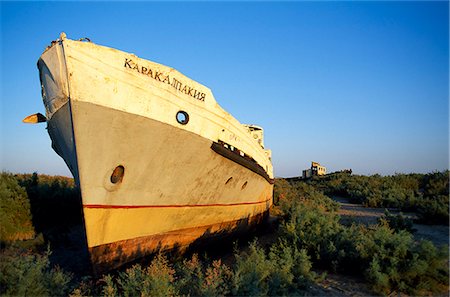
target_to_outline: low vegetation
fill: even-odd
[[[49,260],[50,251],[49,250],[43,254],[35,251],[22,249],[15,247],[9,247],[1,250],[0,273],[0,294],[3,296],[67,296],[73,287],[71,275],[63,271],[56,266],[52,267]]]
[[[10,174],[2,173],[0,177],[0,240],[3,246],[3,244],[17,240],[24,240],[33,238],[35,234],[31,219],[30,205],[26,191],[19,185],[17,179]]]
[[[381,207],[396,208],[406,211],[416,212],[421,223],[428,224],[438,224],[449,225],[449,186],[450,170],[442,172],[436,172],[428,174],[398,174],[390,176],[371,175],[373,176],[352,175],[345,173],[332,174],[325,177],[314,177],[306,182],[330,196],[341,196],[350,197],[354,202],[363,204],[370,207]]]
[[[413,227],[413,221],[412,219],[407,217],[400,212],[400,213],[395,215],[390,213],[389,210],[385,209],[385,211],[384,216],[379,219],[379,222],[383,224],[387,223],[390,228],[397,232],[401,230],[405,230],[411,233],[415,232],[416,231]]]
[[[416,242],[407,230],[410,225],[401,217],[394,217],[387,212],[386,218],[377,225],[367,227],[363,225],[354,225],[347,227],[339,223],[339,217],[329,205],[333,202],[322,203],[318,206],[316,202],[326,200],[320,192],[307,187],[295,185],[289,187],[284,180],[277,180],[275,192],[281,197],[279,204],[280,212],[284,219],[280,227],[281,236],[292,246],[307,250],[313,263],[318,266],[343,273],[363,274],[374,291],[380,294],[390,294],[394,292],[402,292],[413,295],[421,295],[431,293],[442,293],[448,291],[448,246],[437,248],[429,241]]]
[[[281,296],[292,295],[297,296],[306,290],[308,284],[312,283],[316,276],[311,270],[312,264],[305,250],[299,250],[294,247],[290,247],[281,242],[271,247],[267,253],[254,240],[246,251],[234,251],[235,263],[231,268],[218,260],[201,260],[196,253],[190,258],[174,264],[169,262],[165,256],[158,254],[146,268],[137,264],[116,275],[106,275],[100,282],[100,286],[87,285],[83,283],[73,291],[71,296],[87,296],[92,295],[115,296],[268,296]]]
[[[396,215],[386,212],[376,225],[367,226],[354,224],[350,226],[341,225],[337,211],[340,206],[327,195],[348,195],[368,205],[397,207],[417,211],[424,218],[442,211],[442,201],[437,198],[448,194],[448,172],[425,175],[398,175],[393,177],[331,176],[306,182],[289,182],[283,179],[276,179],[274,191],[274,206],[271,212],[280,218],[276,233],[276,243],[262,245],[256,240],[241,248],[236,247],[231,260],[213,259],[195,254],[182,260],[172,261],[162,254],[156,255],[148,265],[136,264],[97,279],[65,272],[51,261],[52,255],[47,245],[52,239],[52,228],[57,228],[57,232],[63,232],[64,228],[81,223],[80,195],[71,179],[38,175],[13,175],[2,172],[0,181],[1,205],[2,240],[0,270],[0,295],[11,296],[188,296],[294,296],[311,294],[308,289],[326,276],[315,271],[327,271],[350,275],[362,275],[374,293],[385,295],[396,293],[416,295],[445,294],[448,290],[448,246],[437,247],[427,240],[415,241],[412,235],[412,222],[401,214]],[[425,207],[423,203],[428,200],[434,203]]]
[[[31,208],[33,224],[37,232],[45,232],[54,228],[65,228],[82,223],[82,214],[80,193],[79,189],[75,187],[74,180],[70,178],[59,176],[38,175],[36,172],[32,174],[23,174],[14,176],[18,183],[26,191]]]

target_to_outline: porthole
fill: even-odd
[[[110,179],[111,183],[116,184],[122,182],[124,174],[124,167],[121,165],[120,165],[116,167],[111,175]]]
[[[245,189],[248,183],[247,181],[242,185],[241,190]]]
[[[186,125],[189,121],[189,116],[187,112],[183,111],[178,111],[176,115],[176,119],[179,124]]]
[[[233,178],[231,176],[226,182],[225,184],[228,184]]]

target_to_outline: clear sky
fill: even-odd
[[[426,2],[213,2],[81,2],[1,2],[1,169],[16,173],[25,172],[71,175],[62,159],[52,151],[45,124],[29,125],[20,123],[24,117],[35,112],[46,114],[42,102],[36,62],[47,45],[64,31],[71,40],[87,36],[95,43],[134,53],[141,57],[170,66],[212,89],[218,103],[242,123],[252,123],[264,126],[266,147],[272,149],[275,176],[297,176],[315,160],[333,171],[350,168],[357,174],[386,174],[419,172],[423,173],[447,169],[449,160],[449,2]]]

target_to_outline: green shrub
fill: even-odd
[[[176,271],[177,279],[176,281],[178,290],[182,295],[193,296],[224,296],[230,293],[232,278],[232,270],[225,265],[221,263],[221,260],[216,260],[210,265],[205,268],[203,262],[199,260],[198,255],[194,254],[190,260],[184,260],[181,265],[176,266]]]
[[[448,245],[437,248],[430,241],[424,240],[416,244],[413,250],[413,261],[409,262],[408,272],[405,275],[405,279],[409,280],[408,285],[413,290],[410,290],[411,294],[422,295],[422,292],[428,292],[437,293],[448,292],[449,286],[449,272],[448,261],[449,255]]]
[[[86,276],[82,278],[79,282],[77,286],[69,295],[71,297],[95,296],[118,296],[116,285],[114,283],[113,279],[110,275],[106,275],[98,282],[102,282],[105,284],[100,286],[93,281],[90,276]]]
[[[304,182],[299,182],[291,184],[283,179],[276,179],[274,187],[274,198],[275,204],[272,210],[272,214],[284,217],[288,215],[294,204],[306,201],[318,208],[330,211],[337,211],[339,207],[339,204],[328,197],[314,187]]]
[[[5,242],[10,242],[17,240],[31,239],[35,236],[30,209],[30,205],[28,199],[27,194],[23,188],[18,183],[15,177],[7,173],[0,173],[0,241]]]
[[[141,291],[146,292],[150,290],[150,286],[149,282],[146,282],[146,273],[145,269],[140,266],[142,265],[134,265],[130,268],[129,268],[124,272],[120,272],[117,282],[118,286],[123,294],[123,296],[136,296],[141,295]],[[106,292],[115,291],[114,285],[112,282],[112,278],[105,278],[106,285],[103,289],[104,294]]]
[[[315,207],[322,210],[327,211],[334,212],[339,209],[339,204],[328,197],[314,187],[305,183],[301,183],[296,184],[295,188],[301,201],[306,202]]]
[[[315,273],[311,271],[312,264],[306,250],[298,250],[297,247],[289,244],[285,240],[281,240],[276,244],[272,245],[268,256],[271,266],[271,271],[268,282],[269,287],[268,296],[298,295],[299,292],[306,289],[307,287],[316,277]]]
[[[232,277],[233,273],[227,266],[221,263],[221,260],[214,260],[211,265],[206,268],[205,276],[203,284],[201,288],[200,296],[224,296],[230,293]]]
[[[273,196],[274,204],[270,210],[272,215],[279,216],[284,216],[286,215],[285,211],[289,209],[291,202],[298,200],[298,193],[294,187],[286,180],[281,178],[276,178],[274,186],[274,191]]]
[[[183,262],[176,265],[177,277],[177,287],[179,291],[186,295],[191,296],[201,296],[201,291],[202,285],[204,281],[204,277],[203,264],[196,253],[189,260],[185,259]]]
[[[321,261],[326,262],[330,261],[334,258],[333,251],[335,251],[334,241],[343,227],[339,223],[339,217],[334,213],[325,211],[306,201],[302,201],[293,204],[289,212],[288,218],[282,224],[280,230],[282,236],[289,242],[296,245],[301,249],[307,250],[313,261]]]
[[[264,251],[258,247],[256,242],[253,242],[250,246],[248,252],[235,253],[236,263],[233,278],[233,289],[232,291],[233,295],[246,296],[258,296],[267,295],[269,290],[268,281],[269,275],[270,277],[271,263],[267,258]]]
[[[79,189],[75,185],[73,179],[60,176],[50,176],[34,173],[30,174],[16,175],[16,178],[21,186],[25,188],[30,202],[31,210],[33,217],[33,224],[37,232],[45,232],[56,227],[62,229],[69,227],[69,226],[82,224],[82,218],[81,197]]]
[[[53,268],[50,267],[49,257],[50,251],[43,255],[36,254],[11,248],[8,248],[1,251],[0,274],[0,294],[3,296],[67,296],[71,288],[70,284],[71,280],[71,276],[67,274],[57,267]]]
[[[360,251],[360,247],[363,247],[366,239],[367,229],[364,225],[354,224],[348,227],[340,227],[336,235],[331,238],[331,242],[329,243],[328,254],[325,258],[328,262],[325,262],[332,271],[338,271],[347,274],[356,274],[360,275],[362,271],[361,264],[362,266],[362,259]]]
[[[422,199],[418,204],[417,209],[418,218],[420,223],[427,224],[436,224],[449,225],[449,195],[438,195]]]
[[[424,190],[424,196],[426,197],[430,197],[440,195],[449,195],[449,182],[450,172],[448,169],[447,171],[441,172],[436,172],[429,174],[427,174],[424,178],[423,186]]]
[[[323,176],[313,176],[311,179],[307,180],[307,183],[313,185],[317,189],[328,195],[341,196],[348,196],[347,189],[345,185],[346,180],[351,177],[351,174],[344,172],[336,173]]]
[[[171,266],[166,258],[162,254],[158,254],[147,268],[143,268],[137,264],[128,269],[124,272],[120,272],[117,281],[118,291],[122,292],[123,296],[174,296],[176,293],[174,282],[174,277],[175,271]],[[106,279],[106,285],[103,289],[103,294],[110,292],[114,293],[116,290],[111,279]]]
[[[113,280],[113,277],[109,275],[107,275],[102,279],[105,283],[105,284],[102,289],[102,296],[109,297],[113,297],[118,296],[118,293],[117,288]]]
[[[438,172],[428,174],[423,176],[421,184],[421,190],[420,194],[416,200],[415,209],[417,212],[419,218],[419,222],[426,224],[436,224],[449,225],[449,187],[450,171]]]
[[[430,241],[423,241],[415,243],[411,234],[403,230],[396,233],[385,224],[381,224],[369,233],[365,245],[360,247],[363,262],[367,268],[365,272],[367,278],[371,284],[374,291],[383,294],[390,294],[395,291],[398,292],[404,292],[413,295],[421,295],[431,293],[444,293],[448,287],[448,254],[445,252],[448,247],[439,251],[434,246]]]
[[[306,250],[302,249],[298,250],[296,246],[292,246],[286,240],[282,240],[277,243],[272,245],[268,254],[265,253],[263,249],[258,246],[256,241],[251,243],[247,252],[235,253],[236,263],[233,275],[233,287],[232,294],[240,296],[264,296],[266,295],[273,296],[298,295],[305,292],[307,285],[311,283],[316,277],[315,273],[311,272],[312,264]]]
[[[385,215],[379,218],[379,222],[385,221],[391,229],[395,230],[397,232],[401,230],[405,230],[409,232],[411,232],[415,231],[413,228],[413,223],[412,219],[405,217],[400,211],[400,213],[396,215],[392,214],[386,209],[384,214]]]

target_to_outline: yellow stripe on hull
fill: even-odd
[[[103,219],[92,226],[86,225],[87,232],[92,232],[91,237],[103,242],[112,241],[88,248],[95,275],[100,275],[123,264],[156,252],[170,250],[183,253],[190,245],[215,237],[227,236],[242,231],[246,232],[263,222],[268,216],[268,207],[272,201],[266,201],[255,205],[211,206],[184,208],[113,208],[105,209],[84,207],[85,217],[89,217],[91,223],[98,220]],[[104,234],[106,238],[95,238],[99,234]],[[240,219],[230,220],[233,215]],[[143,234],[142,230],[146,230],[148,234]],[[128,239],[118,240],[123,237]],[[250,217],[249,213],[255,213]]]
[[[209,225],[217,224],[221,222],[234,221],[251,217],[264,212],[269,208],[271,201],[263,201],[258,203],[247,204],[212,206],[186,206],[178,207],[174,206],[166,207],[124,207],[104,208],[97,206],[94,207],[84,206],[84,212],[88,242],[88,246],[92,247],[128,239],[153,235],[170,231]]]

